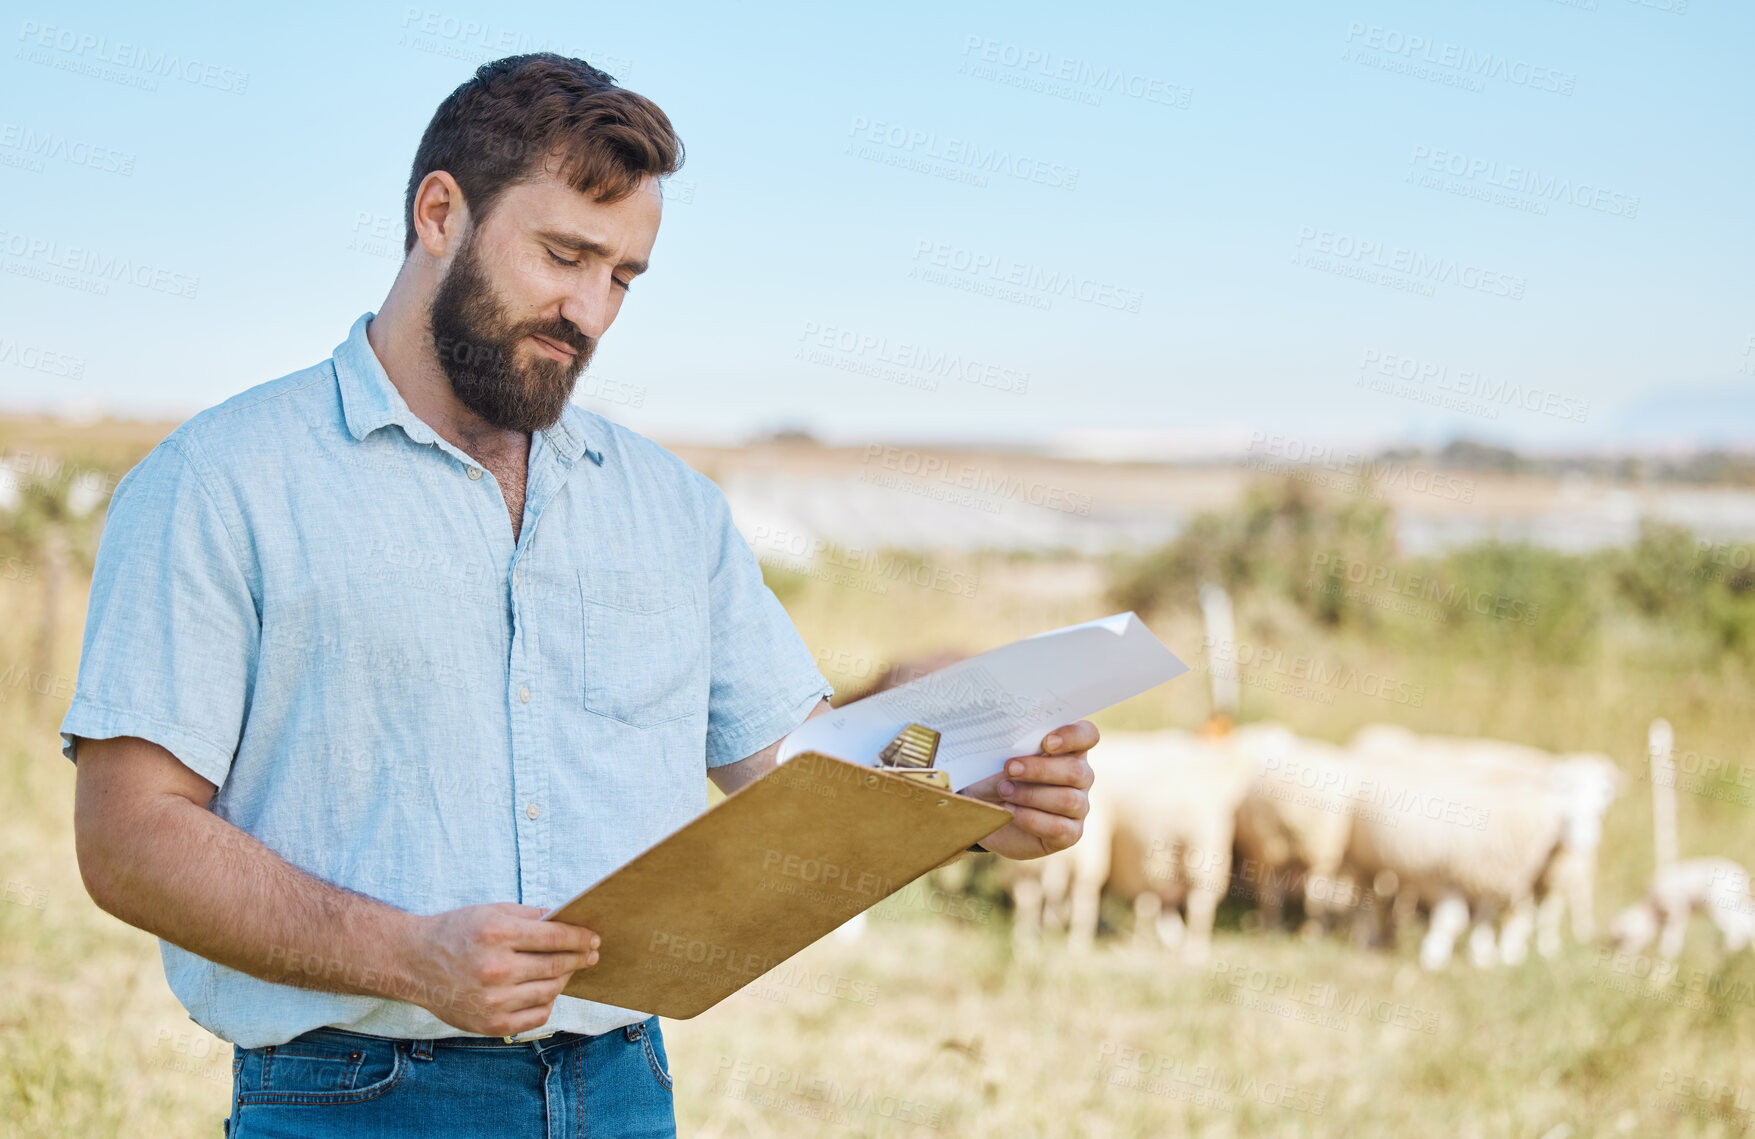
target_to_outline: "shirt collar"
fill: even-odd
[[[401,425],[411,440],[419,444],[436,443],[436,432],[414,414],[390,380],[368,339],[366,331],[375,314],[368,312],[358,317],[345,340],[334,349],[333,360],[345,420],[351,436],[360,441],[379,428],[392,424]],[[568,402],[558,422],[539,432],[561,460],[570,465],[584,454],[601,467],[602,451],[588,448],[585,428],[587,417],[582,408]]]

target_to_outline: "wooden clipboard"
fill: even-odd
[[[565,994],[676,1019],[690,1018],[706,1010],[863,911],[1010,821],[1010,812],[986,802],[946,791],[898,774],[807,751],[734,793],[546,916],[587,927],[601,935],[598,964],[574,973]]]

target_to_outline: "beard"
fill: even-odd
[[[465,407],[496,428],[527,433],[547,428],[558,421],[597,343],[564,319],[517,322],[513,320],[484,271],[475,247],[473,230],[433,297],[429,319],[435,353],[456,397]],[[540,353],[533,362],[520,364],[518,350],[530,336],[540,336],[575,350],[574,358],[564,362]]]

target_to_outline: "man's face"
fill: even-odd
[[[472,220],[434,295],[429,316],[435,351],[458,399],[475,414],[500,429],[529,432],[548,427],[558,420],[598,341],[615,318],[632,278],[645,269],[657,234],[661,210],[657,180],[648,177],[631,197],[603,206],[550,175],[539,181],[511,186],[498,197],[485,221]]]

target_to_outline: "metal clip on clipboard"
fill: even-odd
[[[879,752],[879,766],[884,770],[945,791],[951,790],[948,773],[933,768],[941,736],[940,732],[912,722]]]

